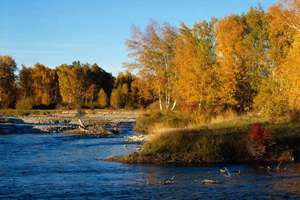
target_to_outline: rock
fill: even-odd
[[[171,179],[167,179],[159,182],[159,184],[164,185],[168,185],[175,184],[176,183],[175,178],[175,177],[174,175]]]
[[[201,181],[202,184],[209,185],[217,184],[221,184],[224,182],[217,180],[205,179]]]
[[[115,134],[119,134],[120,133],[120,129],[117,127],[113,127],[111,130],[111,132]]]
[[[147,136],[145,135],[133,135],[135,136],[131,136],[127,137],[127,141],[130,142],[145,142],[147,140]]]

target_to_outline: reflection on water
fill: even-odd
[[[278,172],[269,172],[264,169],[243,165],[225,165],[231,171],[241,171],[241,175],[227,178],[220,174],[219,170],[224,165],[209,167],[186,167],[143,165],[130,165],[103,161],[102,159],[114,155],[125,154],[135,149],[137,144],[128,144],[123,140],[126,136],[133,134],[131,125],[125,125],[122,130],[122,134],[108,138],[91,137],[57,134],[44,135],[40,134],[13,134],[0,136],[0,198],[6,199],[10,198],[17,199],[47,199],[51,198],[82,199],[288,199],[300,198],[300,164],[294,164],[287,166],[287,170]],[[222,180],[224,184],[214,185],[203,185],[199,182],[204,179],[211,179]],[[169,179],[174,176],[176,183],[171,185],[164,185],[158,184],[163,180]]]

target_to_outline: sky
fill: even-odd
[[[248,10],[248,7],[260,5],[265,9],[277,2],[274,0],[0,0],[0,55],[9,55],[13,57],[19,67],[23,64],[27,66],[31,66],[38,62],[52,68],[64,63],[70,64],[75,60],[79,60],[84,63],[98,63],[103,69],[116,75],[120,72],[126,70],[121,64],[128,61],[128,52],[125,44],[126,40],[130,38],[132,25],[135,25],[143,29],[151,19],[160,23],[168,22],[174,25],[178,25],[182,22],[191,25],[200,20],[208,20],[213,16],[218,18],[233,14],[239,14]]]

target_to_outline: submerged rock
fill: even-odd
[[[217,180],[205,179],[200,182],[205,185],[222,184],[224,182]]]

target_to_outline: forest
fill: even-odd
[[[264,11],[260,6],[251,8],[246,12],[239,15],[230,15],[220,19],[212,18],[208,21],[199,21],[191,27],[183,23],[176,27],[167,23],[161,24],[151,21],[143,31],[136,27],[132,27],[132,35],[126,43],[131,61],[123,64],[129,69],[115,77],[95,64],[85,64],[75,61],[71,65],[63,64],[54,68],[50,68],[38,63],[31,67],[22,66],[17,72],[16,62],[9,56],[0,56],[0,108],[34,109],[39,108],[115,108],[141,108],[152,107],[160,110],[205,113],[216,115],[228,110],[232,110],[238,113],[254,112],[266,116],[279,116],[300,110],[300,1],[293,0],[277,3]]]
[[[86,108],[90,109],[95,108],[106,108],[110,107],[115,109],[122,108],[136,108],[140,106],[145,106],[141,98],[138,97],[139,89],[137,86],[137,78],[129,72],[120,73],[116,78],[109,73],[105,71],[96,64],[83,64],[78,61],[74,61],[71,65],[63,64],[53,69],[38,63],[31,67],[23,66],[18,72],[18,76],[15,75],[17,70],[15,61],[9,56],[0,56],[0,73],[2,78],[0,84],[0,108],[6,108],[29,109],[53,109],[57,108],[72,109]]]

